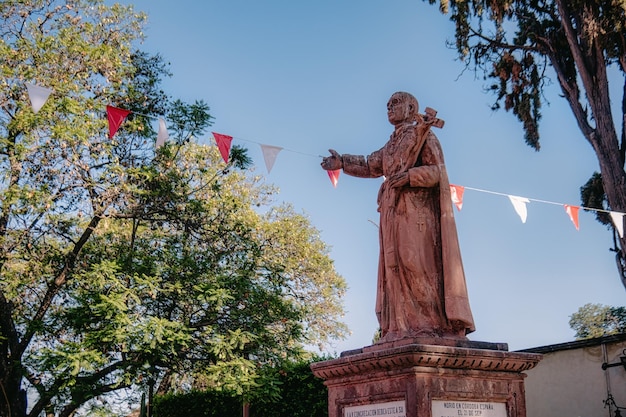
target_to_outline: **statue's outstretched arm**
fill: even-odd
[[[331,155],[323,158],[321,165],[323,169],[328,170],[337,170],[343,168],[343,159],[341,155],[333,149],[328,149]]]

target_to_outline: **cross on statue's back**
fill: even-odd
[[[437,111],[429,107],[426,107],[424,111],[424,115],[422,115],[424,122],[428,123],[432,126],[439,128],[443,128],[445,121],[442,119],[436,117],[437,113]]]

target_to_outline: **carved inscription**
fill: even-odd
[[[394,401],[390,402],[369,404],[357,406],[345,407],[344,410],[343,417],[370,417],[374,416],[393,417],[406,417],[406,410],[405,401]]]
[[[432,417],[507,417],[506,408],[505,403],[497,402],[462,401],[447,400],[432,400]]]

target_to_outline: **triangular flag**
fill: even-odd
[[[37,113],[45,103],[50,95],[54,90],[47,88],[32,84],[26,82],[26,85],[31,103],[32,108],[35,113]]]
[[[522,223],[525,223],[527,218],[527,212],[526,203],[530,203],[529,202],[528,198],[509,195],[509,198],[517,214],[520,216]]]
[[[624,213],[616,212],[611,211],[610,214],[611,217],[616,229],[617,229],[620,238],[623,238],[623,219]]]
[[[336,188],[341,170],[327,170],[328,175],[334,187]]]
[[[107,112],[107,116],[109,124],[109,137],[112,138],[115,134],[124,120],[131,112],[131,111],[114,107],[107,104],[106,108]]]
[[[231,144],[233,137],[226,135],[216,133],[212,132],[217,144],[218,148],[223,159],[227,164],[228,162]]]
[[[461,211],[463,203],[463,196],[465,187],[457,185],[450,184],[450,188],[452,201],[453,203],[456,207],[458,211]]]
[[[269,175],[272,168],[276,158],[278,154],[283,148],[275,146],[260,144],[261,147],[266,166]]]
[[[579,230],[579,208],[581,208],[577,206],[573,206],[565,204],[564,207],[566,212],[569,216],[569,217],[574,224],[576,228],[576,230]]]
[[[169,138],[169,134],[168,133],[166,124],[164,119],[163,118],[159,118],[159,128],[156,141],[156,148],[158,148],[163,145]]]

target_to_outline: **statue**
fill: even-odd
[[[379,259],[376,305],[375,309],[381,332],[380,344],[405,338],[425,337],[465,339],[467,334],[475,330],[470,308],[451,201],[449,184],[439,141],[430,130],[431,126],[443,127],[443,123],[432,109],[426,109],[424,116],[418,113],[418,102],[410,93],[396,92],[391,97],[387,105],[388,121],[395,126],[390,140],[379,150],[366,157],[346,154],[341,155],[334,150],[329,150],[331,155],[323,159],[321,165],[324,170],[342,169],[348,175],[365,178],[384,177],[378,196],[380,254]]]

